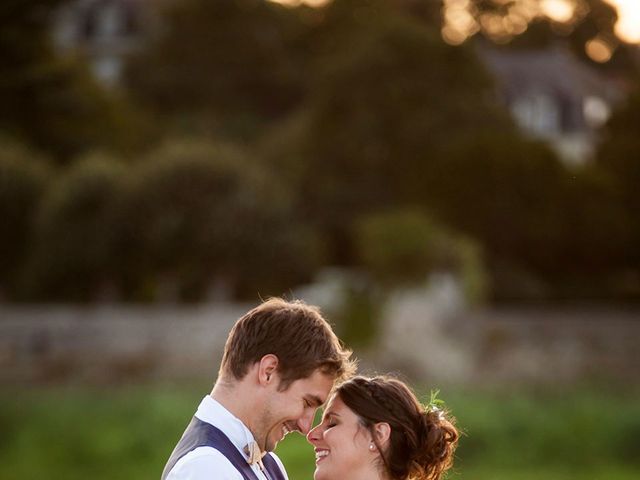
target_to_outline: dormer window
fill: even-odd
[[[602,127],[607,122],[611,115],[611,109],[608,103],[600,97],[594,96],[586,96],[583,101],[583,110],[585,122],[590,128],[595,129]]]

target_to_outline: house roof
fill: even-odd
[[[543,92],[570,98],[591,96],[595,96],[612,101],[616,100],[620,94],[611,82],[597,71],[578,59],[567,47],[557,46],[543,50],[499,49],[481,45],[478,50],[480,55],[488,69],[496,78],[507,95],[512,98],[520,96],[529,92]]]

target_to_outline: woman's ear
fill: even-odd
[[[381,422],[374,425],[373,431],[377,445],[381,447],[386,447],[386,445],[390,439],[391,429],[389,424],[385,422]]]

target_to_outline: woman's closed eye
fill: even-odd
[[[338,422],[332,417],[330,417],[324,420],[324,421],[326,424],[326,429],[332,428],[338,425]]]
[[[330,412],[323,418],[322,423],[325,424],[325,430],[336,426],[340,423],[337,420],[336,415],[332,412]]]

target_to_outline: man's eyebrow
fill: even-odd
[[[321,398],[315,395],[308,395],[307,397],[306,395],[306,399],[312,406],[316,407],[320,407],[324,403],[321,399]]]

